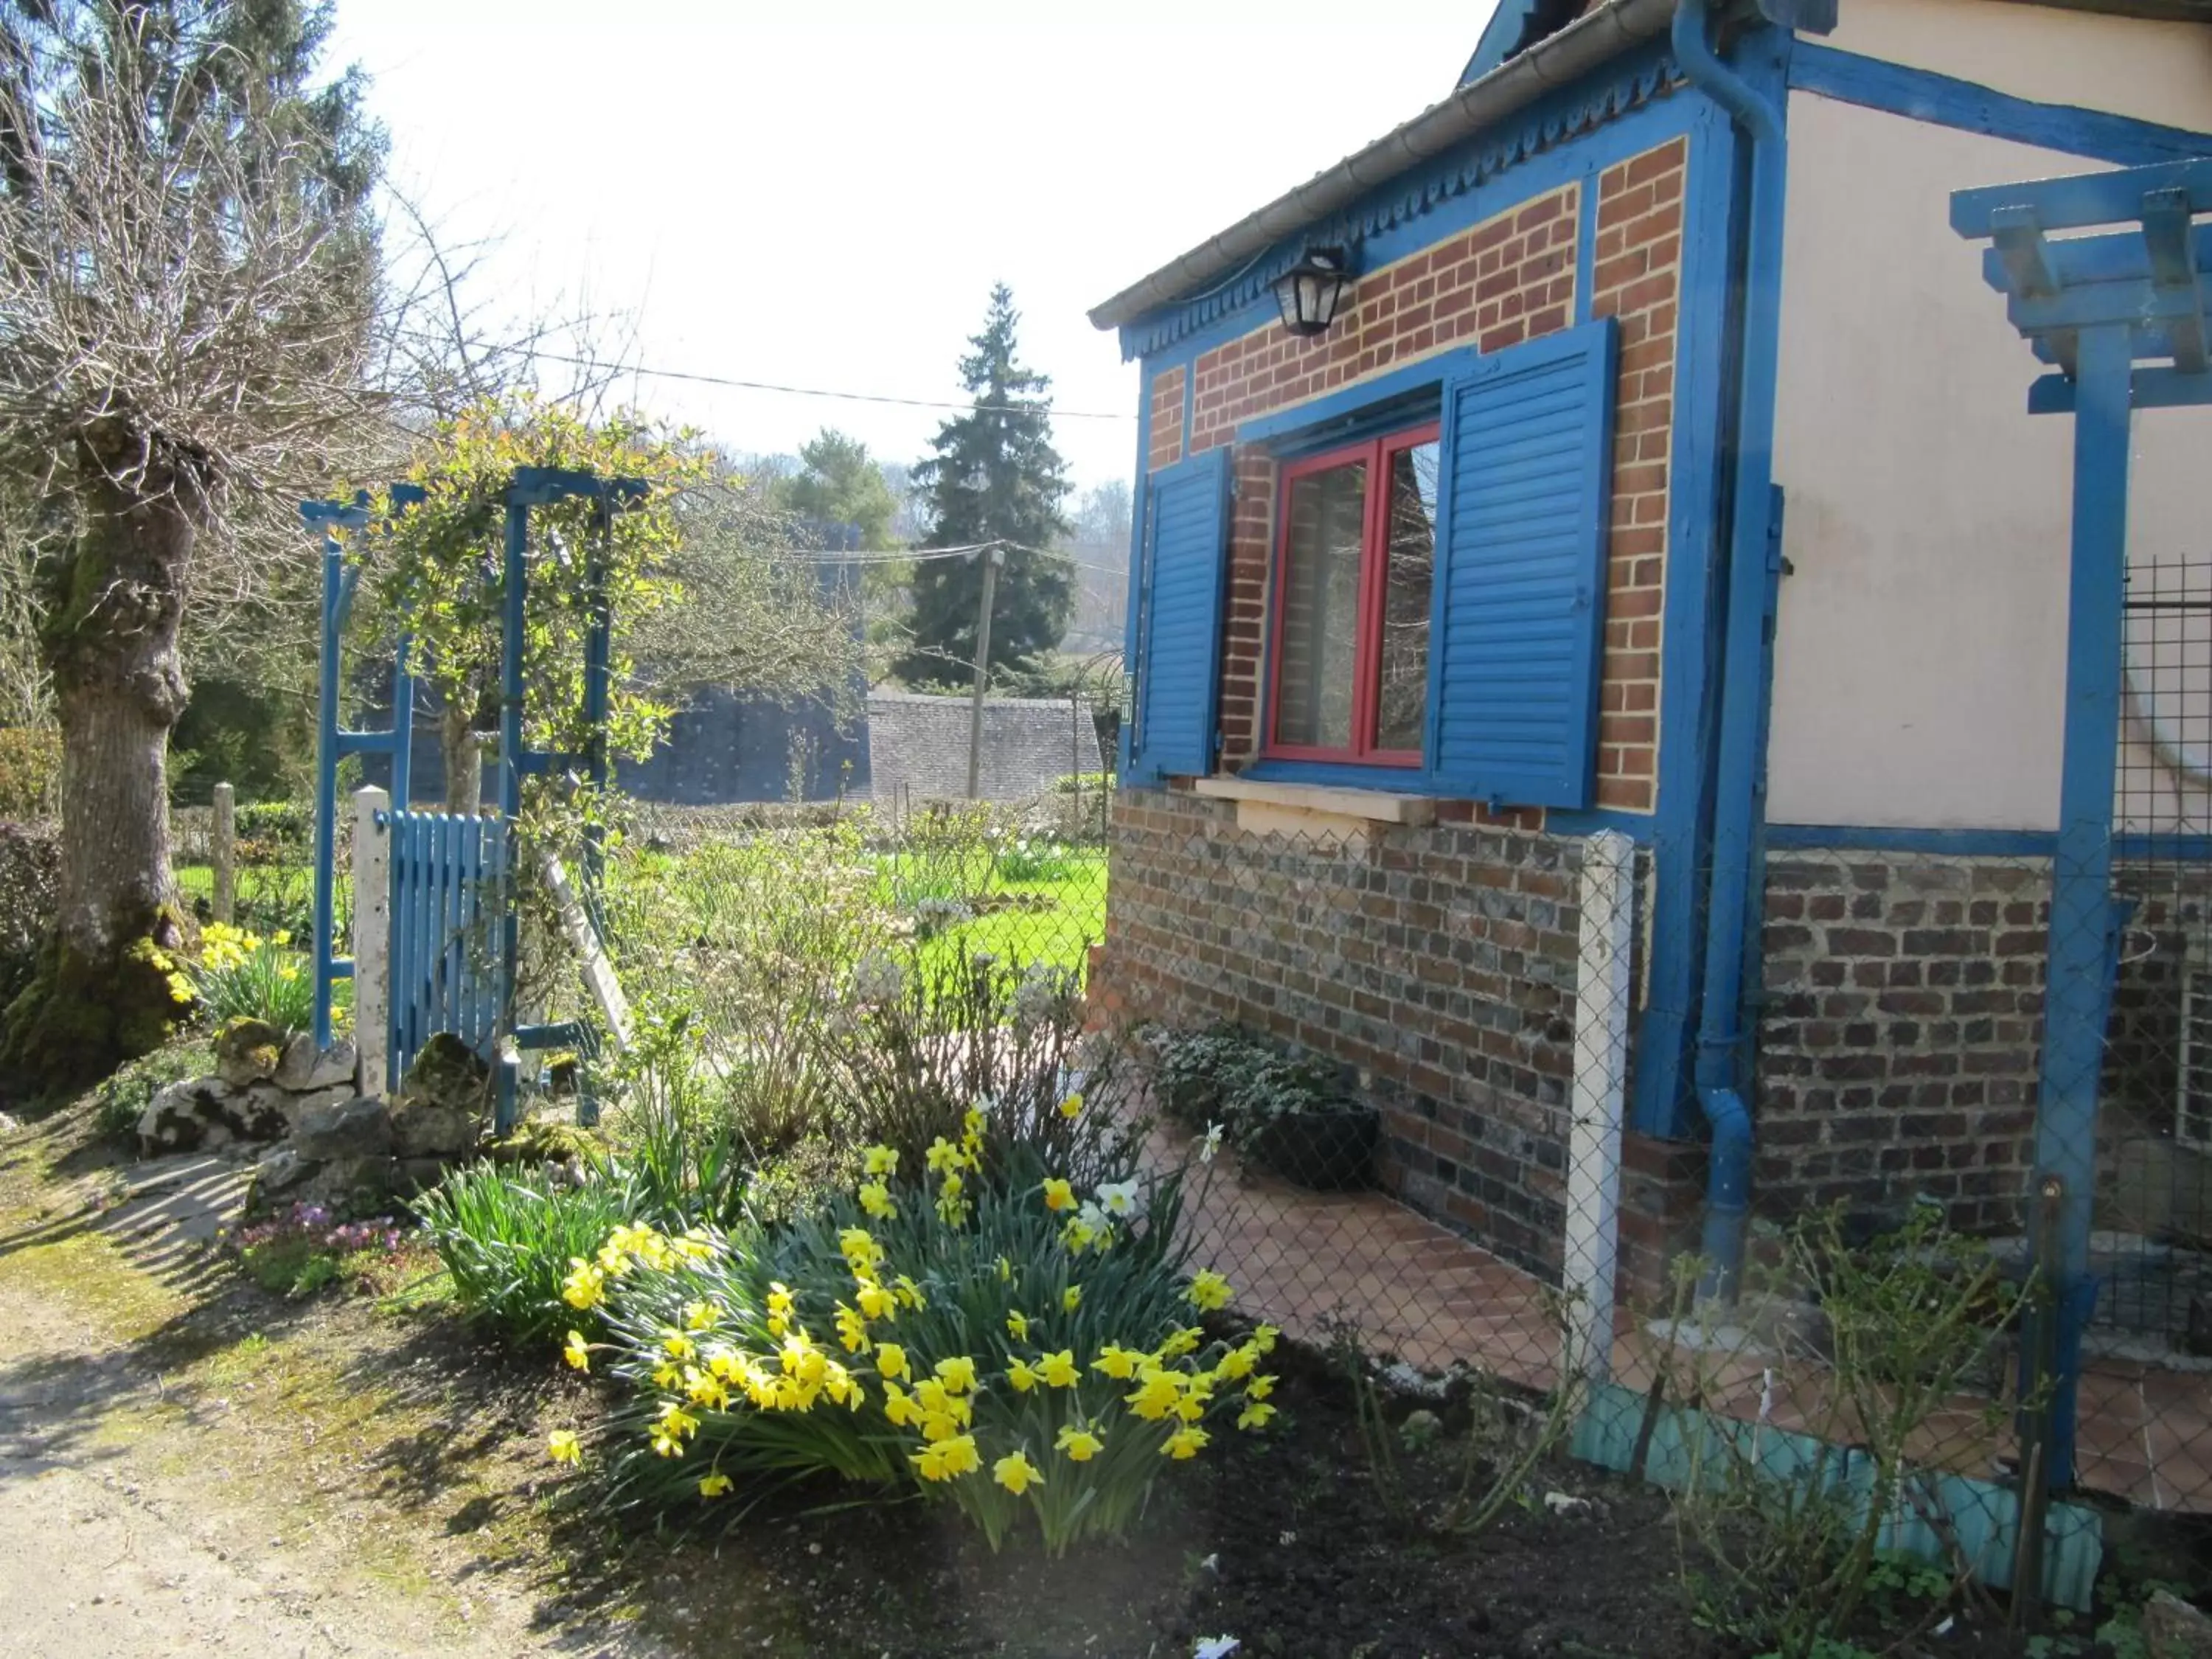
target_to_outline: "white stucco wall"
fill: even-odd
[[[2202,25],[2130,20],[2009,0],[1840,0],[1838,27],[1822,44],[1951,76],[2022,98],[2126,114],[2141,119],[2196,130],[2207,125],[2207,88],[2212,84],[2212,32]]]
[[[1783,583],[1770,764],[1769,814],[1775,823],[2041,830],[2056,826],[2061,744],[2071,421],[2024,413],[2025,388],[2042,370],[1980,275],[1980,250],[1948,230],[1948,195],[1955,188],[2101,169],[2102,165],[1798,94],[1793,94],[1776,467],[1788,495],[1784,545],[1795,572]],[[2212,410],[2155,411],[2137,417],[2130,559],[2212,557],[2203,483],[2212,466]],[[1877,9],[1914,20],[1942,9],[1999,23],[2039,9],[1973,0],[1844,0],[1845,17]],[[2201,60],[2195,126],[2212,126],[2212,67]],[[2212,733],[2201,672],[2197,726]]]

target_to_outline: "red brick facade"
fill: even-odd
[[[1470,343],[1489,352],[1567,327],[1575,318],[1576,248],[1583,184],[1550,191],[1361,278],[1337,325],[1318,339],[1300,339],[1273,322],[1197,356],[1187,448],[1183,429],[1184,388],[1182,366],[1162,371],[1150,383],[1152,469],[1232,441],[1237,425],[1445,349]],[[1599,805],[1644,812],[1656,806],[1660,615],[1662,609],[1678,287],[1688,141],[1678,137],[1600,175],[1590,313],[1620,319],[1620,362],[1596,801]],[[1231,769],[1255,757],[1261,740],[1259,679],[1273,532],[1274,467],[1264,454],[1239,453],[1220,701],[1224,764]],[[1540,813],[1525,813],[1511,822],[1540,824]]]
[[[1148,471],[1156,471],[1180,461],[1182,455],[1182,420],[1185,400],[1186,371],[1180,364],[1155,375],[1151,385]]]
[[[1688,141],[1680,138],[1607,171],[1600,179],[1592,314],[1618,317],[1621,331],[1597,797],[1599,805],[1647,812],[1656,805],[1661,615],[1663,606],[1679,276]]]

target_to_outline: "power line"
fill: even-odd
[[[1040,412],[1035,404],[988,404],[926,399],[893,395],[802,386],[701,373],[611,363],[590,359],[521,348],[526,354],[549,362],[617,375],[628,374],[746,390],[856,402],[939,410],[1018,413]],[[1055,408],[1042,411],[1055,418],[1124,421],[1135,419],[1133,413],[1079,410]]]

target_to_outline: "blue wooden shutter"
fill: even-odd
[[[1510,805],[1586,806],[1593,784],[1606,576],[1616,351],[1614,324],[1609,318],[1492,355],[1445,386],[1442,410],[1438,568],[1434,599],[1430,756],[1436,782],[1449,793]]]
[[[1162,470],[1149,479],[1146,530],[1130,759],[1127,782],[1152,782],[1170,775],[1204,775],[1212,769],[1230,495],[1229,451],[1224,447]]]

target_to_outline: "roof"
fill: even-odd
[[[1596,0],[1583,13],[1553,29],[1554,21],[1573,7],[1574,0],[1501,0],[1459,84],[1448,97],[1108,299],[1088,313],[1094,327],[1119,328],[1175,302],[1206,297],[1212,289],[1243,276],[1280,241],[1322,224],[1371,191],[1482,131],[1627,50],[1668,31],[1676,0]],[[2155,21],[2212,21],[2212,0],[2011,0]],[[1806,0],[1755,0],[1768,16],[1788,15]],[[1530,45],[1528,36],[1549,28]]]

